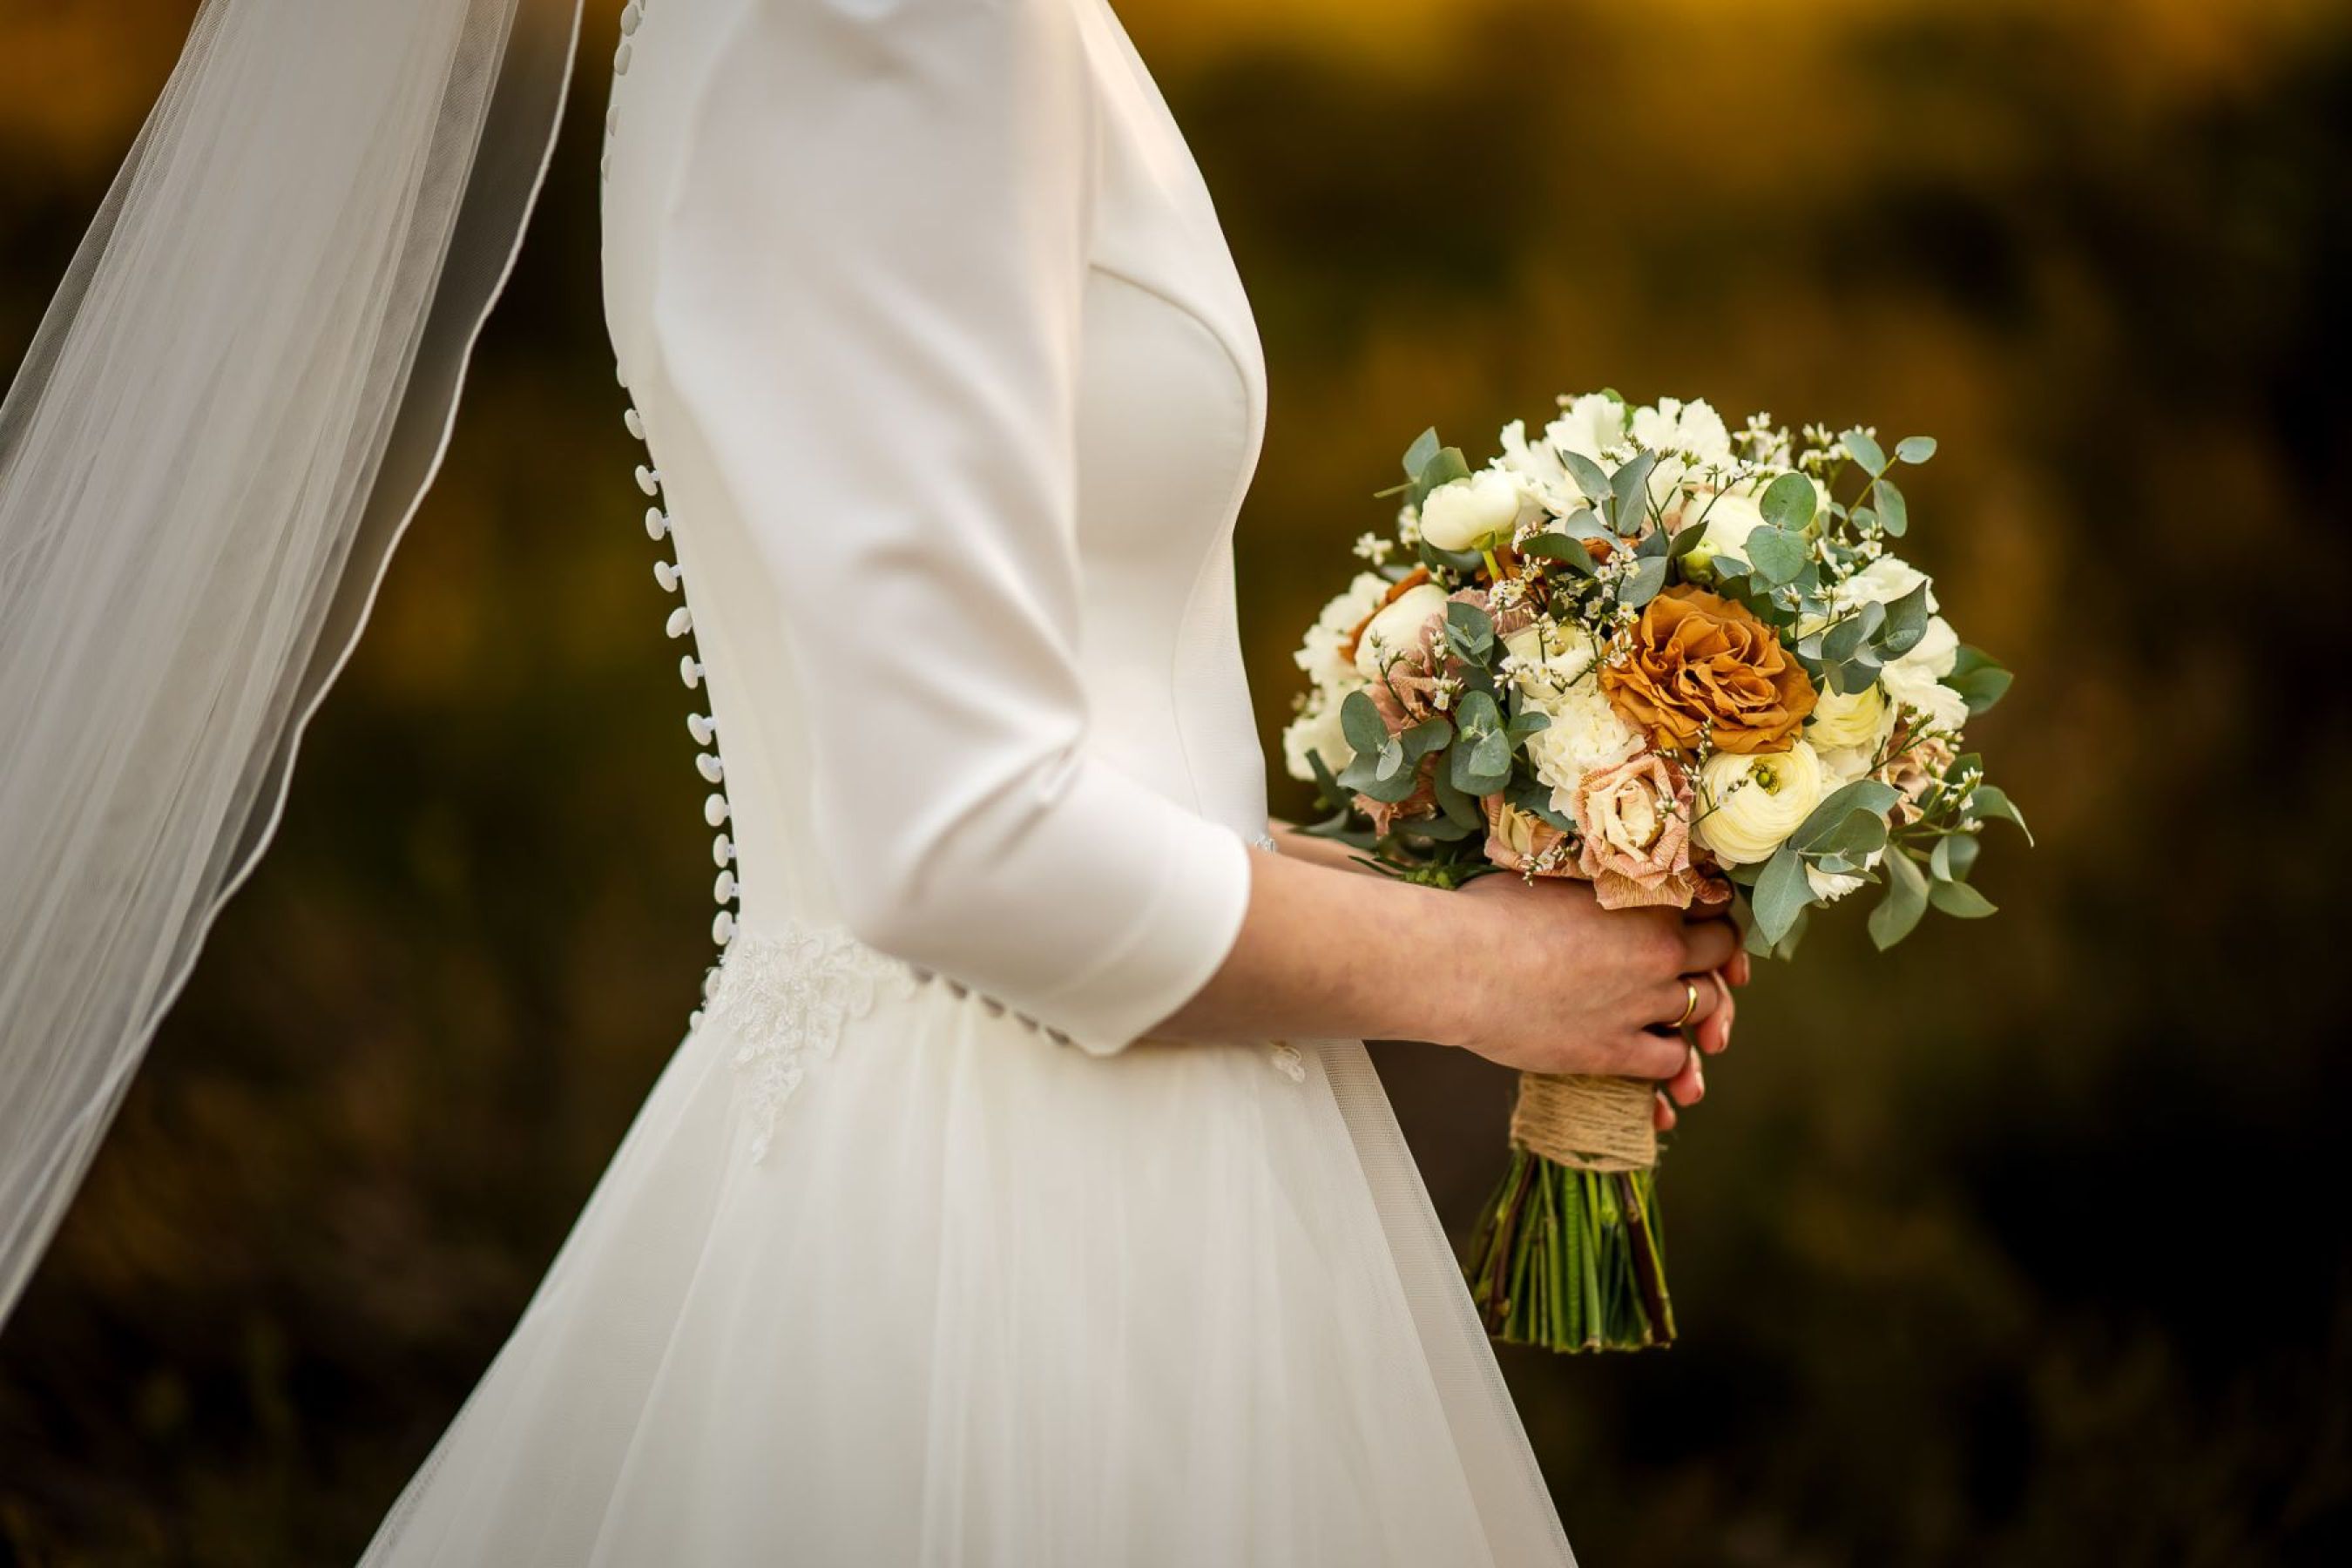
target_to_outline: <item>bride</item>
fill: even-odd
[[[370,1564],[1510,1564],[1570,1561],[1551,1501],[1360,1038],[1434,1040],[1517,1068],[1645,1076],[1685,1104],[1701,1089],[1696,1058],[1663,1026],[1696,1005],[1706,1049],[1728,1043],[1734,939],[1723,922],[1597,908],[1580,886],[1493,878],[1450,895],[1358,873],[1315,840],[1273,832],[1235,631],[1230,531],[1259,446],[1266,394],[1249,306],[1187,147],[1107,0],[632,0],[614,71],[603,161],[605,310],[667,584],[710,795],[721,949],[701,1008],[519,1325],[368,1551]],[[298,732],[349,647],[384,558],[438,458],[467,348],[503,273],[541,173],[570,47],[505,0],[213,0],[0,416],[0,1300],[20,1287],[214,912],[266,841]]]

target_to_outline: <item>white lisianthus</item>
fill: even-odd
[[[1549,441],[1528,442],[1523,420],[1515,419],[1503,427],[1499,437],[1501,451],[1496,466],[1517,478],[1524,489],[1538,498],[1547,510],[1564,515],[1581,504],[1580,494],[1568,477],[1567,470]]]
[[[1360,678],[1354,665],[1341,651],[1349,635],[1380,605],[1391,584],[1375,573],[1358,573],[1347,589],[1331,600],[1307,632],[1302,647],[1294,655],[1294,661],[1318,689],[1356,684]]]
[[[1846,693],[1825,689],[1821,691],[1804,729],[1805,739],[1819,750],[1862,748],[1874,750],[1891,732],[1895,716],[1880,686],[1875,681],[1859,692]]]
[[[1888,554],[1878,557],[1868,567],[1831,589],[1832,606],[1843,613],[1867,603],[1891,604],[1924,583],[1929,584],[1925,605],[1931,613],[1939,608],[1929,576],[1897,556]]]
[[[1565,405],[1560,415],[1546,426],[1545,438],[1556,452],[1572,452],[1598,463],[1625,445],[1627,438],[1627,409],[1623,402],[1604,393],[1593,393],[1580,395]]]
[[[1310,752],[1318,752],[1326,765],[1335,773],[1345,767],[1353,752],[1346,738],[1339,712],[1348,694],[1362,688],[1352,682],[1345,688],[1319,689],[1309,695],[1306,706],[1285,730],[1282,736],[1286,773],[1293,778],[1311,782],[1316,778],[1307,756]]]
[[[1359,640],[1355,657],[1355,673],[1366,680],[1377,678],[1390,662],[1413,645],[1423,625],[1433,616],[1443,614],[1448,595],[1433,583],[1423,582],[1411,588],[1373,615]]]
[[[1740,754],[1718,752],[1701,767],[1698,812],[1692,836],[1727,867],[1767,860],[1802,822],[1824,795],[1822,763],[1811,744],[1799,739],[1785,752]]]
[[[1909,652],[1882,668],[1881,679],[1888,696],[1902,707],[1924,715],[1932,729],[1956,734],[1965,724],[1969,713],[1964,697],[1940,682],[1956,668],[1958,645],[1955,630],[1940,616],[1932,616],[1923,637]]]
[[[1618,714],[1595,680],[1586,679],[1528,700],[1550,718],[1550,725],[1528,738],[1525,750],[1539,781],[1550,789],[1553,808],[1564,814],[1570,811],[1574,789],[1591,771],[1622,760],[1640,745],[1641,736]]]
[[[1702,466],[1711,465],[1727,468],[1736,463],[1729,433],[1719,415],[1706,402],[1660,398],[1655,405],[1633,409],[1631,421],[1633,439],[1650,451],[1688,454]]]
[[[1437,488],[1423,499],[1421,510],[1421,537],[1436,549],[1457,552],[1486,549],[1509,538],[1518,521],[1526,498],[1518,479],[1503,469],[1490,468]]]

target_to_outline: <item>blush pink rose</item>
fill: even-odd
[[[1598,901],[1608,909],[1651,906],[1689,907],[1694,901],[1713,905],[1727,899],[1729,890],[1692,865],[1688,834],[1695,795],[1686,778],[1664,756],[1647,750],[1588,773],[1572,792],[1571,807],[1580,830],[1579,868],[1593,882]]]

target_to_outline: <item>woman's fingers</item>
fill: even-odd
[[[1615,1076],[1643,1079],[1664,1082],[1674,1079],[1684,1070],[1690,1051],[1680,1035],[1664,1036],[1640,1029],[1622,1037],[1608,1071]]]
[[[1714,994],[1715,1004],[1696,1034],[1696,1042],[1702,1050],[1709,1054],[1718,1054],[1729,1046],[1737,1005],[1729,985],[1720,972],[1710,972],[1703,979],[1706,988]]]
[[[1746,986],[1752,977],[1752,962],[1750,956],[1744,947],[1736,952],[1725,970],[1726,978],[1733,986]]]
[[[1717,1011],[1728,993],[1711,980],[1708,973],[1679,976],[1665,985],[1643,993],[1640,1021],[1644,1026],[1666,1029],[1694,1027]]]
[[[1670,1131],[1675,1127],[1678,1119],[1675,1107],[1664,1092],[1654,1094],[1654,1127],[1660,1132]]]
[[[1665,1082],[1663,1092],[1675,1106],[1685,1107],[1697,1103],[1705,1094],[1704,1068],[1700,1054],[1696,1050],[1685,1048],[1683,1067],[1674,1077]]]
[[[1694,973],[1717,969],[1730,963],[1738,952],[1738,943],[1736,929],[1727,919],[1715,918],[1686,923],[1684,928],[1685,948],[1683,972]]]

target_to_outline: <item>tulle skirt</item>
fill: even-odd
[[[1549,1500],[1436,1219],[1361,1045],[1142,1046],[1098,1059],[830,938],[815,956],[803,935],[766,941],[766,984],[724,989],[664,1073],[510,1339],[382,1528],[364,1562],[383,1565],[1100,1565],[1532,1564],[1571,1561]],[[756,971],[757,937],[739,940],[728,968]]]

